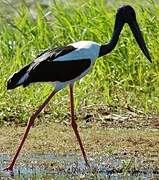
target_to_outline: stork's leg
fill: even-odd
[[[26,140],[28,134],[31,127],[34,123],[34,121],[39,114],[45,107],[51,99],[56,93],[58,91],[54,90],[44,102],[38,109],[31,117],[29,121],[23,136],[21,140],[20,145],[18,147],[18,149],[17,149],[15,154],[11,162],[8,167],[3,170],[12,171],[13,171],[13,167],[19,154],[22,147],[25,141],[25,138]]]
[[[89,163],[88,162],[87,158],[83,145],[79,134],[77,125],[75,120],[74,109],[74,105],[73,90],[73,86],[74,85],[70,84],[70,101],[71,115],[71,124],[75,133],[76,136],[79,144],[80,146],[81,151],[82,151],[83,156],[87,166],[90,167]]]

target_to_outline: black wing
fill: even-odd
[[[15,73],[10,77],[7,83],[7,89],[12,89],[17,87],[22,84],[18,84],[18,82],[25,74],[29,72],[30,76],[28,81],[27,79],[26,82],[22,83],[24,86],[30,83],[30,82],[45,81],[45,76],[50,75],[51,73],[50,69],[47,73],[47,70],[50,68],[47,66],[53,66],[52,63],[47,62],[49,61],[53,62],[52,61],[56,58],[63,55],[67,54],[77,49],[69,44],[68,46],[60,47],[49,50],[46,50],[39,54],[34,61],[31,62]],[[55,62],[55,67],[57,67],[56,63]],[[51,69],[54,70],[54,68]]]
[[[24,86],[26,86],[34,82],[51,82],[58,81],[63,82],[71,80],[77,77],[83,73],[90,65],[91,64],[91,60],[89,59],[84,59],[80,60],[62,61],[47,61],[49,60],[42,61],[36,66],[31,69],[30,70],[28,73],[29,76],[24,83]]]
[[[69,53],[77,49],[77,48],[74,47],[70,45],[67,46],[61,47],[60,47],[49,50],[47,50],[49,49],[45,50],[39,54],[37,55],[36,59],[41,57],[41,56],[45,54],[46,56],[45,60],[48,58],[52,60],[54,60],[54,59]]]

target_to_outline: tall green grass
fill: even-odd
[[[75,84],[75,103],[78,110],[85,106],[102,104],[114,106],[119,109],[131,107],[148,114],[158,114],[159,110],[159,63],[158,59],[159,53],[159,10],[157,2],[152,0],[146,1],[121,1],[90,0],[88,1],[79,0],[75,1],[67,1],[64,3],[61,1],[55,1],[55,3],[46,7],[42,6],[36,2],[33,15],[25,3],[21,3],[21,5],[14,9],[10,4],[7,6],[13,10],[14,14],[10,14],[1,13],[0,36],[0,50],[1,56],[0,67],[0,118],[1,122],[7,121],[26,122],[29,116],[46,97],[51,92],[53,88],[52,84],[34,84],[24,89],[20,88],[6,92],[6,83],[9,76],[13,73],[36,57],[37,54],[44,49],[63,45],[80,40],[91,40],[100,43],[104,43],[110,40],[112,34],[116,9],[123,4],[131,4],[135,9],[137,14],[137,18],[152,58],[153,63],[151,65],[142,53],[137,44],[128,26],[125,25],[116,48],[108,55],[98,59],[92,71],[85,77]],[[51,119],[61,121],[67,114],[68,94],[67,89],[60,91],[57,96],[52,100],[47,109],[52,111]]]

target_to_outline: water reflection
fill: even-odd
[[[20,159],[17,164],[14,170],[14,175],[3,171],[3,168],[7,166],[9,159],[10,161],[10,156],[6,155],[0,155],[0,179],[4,179],[7,177],[13,177],[16,179],[37,179],[44,178],[42,179],[62,178],[66,179],[75,178],[91,178],[95,179],[98,178],[103,179],[107,178],[116,179],[124,179],[122,178],[134,179],[139,178],[144,179],[159,178],[159,172],[154,170],[146,169],[135,169],[133,163],[128,166],[129,167],[125,166],[125,161],[130,162],[131,159],[124,159],[117,156],[99,156],[99,155],[90,158],[91,169],[88,169],[85,165],[84,161],[81,157],[74,154],[59,155],[49,154],[31,154],[33,155],[20,157]],[[135,162],[138,163],[142,163],[140,159],[136,159]]]

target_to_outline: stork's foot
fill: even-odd
[[[88,162],[87,158],[85,158],[87,168],[91,168],[90,164]]]
[[[12,173],[13,171],[13,166],[8,166],[7,168],[3,169],[3,171],[7,171]]]

